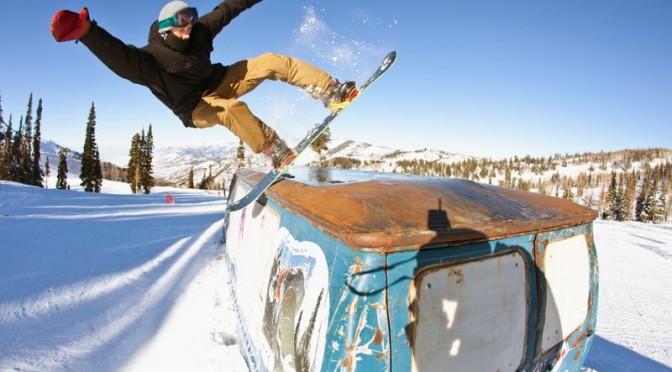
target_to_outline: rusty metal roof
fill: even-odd
[[[273,185],[266,193],[268,197],[351,247],[382,252],[485,241],[579,225],[593,221],[597,217],[597,212],[564,199],[457,179],[419,178],[415,179],[383,179],[355,183],[315,186],[287,179]],[[263,173],[247,170],[236,173],[239,179],[249,184],[255,184],[263,177]]]

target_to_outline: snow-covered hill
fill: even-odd
[[[154,168],[155,176],[174,183],[179,186],[185,185],[190,171],[193,167],[196,184],[206,175],[212,174],[218,182],[228,185],[238,165],[237,154],[238,144],[225,144],[223,145],[187,145],[179,147],[157,148],[154,153]],[[425,149],[413,151],[404,151],[348,140],[335,140],[329,142],[329,148],[324,157],[328,159],[346,158],[357,161],[362,164],[358,169],[391,172],[395,170],[397,161],[406,160],[421,160],[435,162],[451,163],[477,158],[465,155],[430,149]],[[246,149],[244,166],[261,168],[268,167],[268,161],[261,155],[255,155]],[[307,150],[294,164],[299,165],[309,165],[318,161],[318,155],[311,150]],[[293,146],[298,140],[289,143]]]
[[[183,187],[187,185],[189,174],[193,168],[195,182],[199,182],[203,177],[212,174],[218,182],[223,182],[228,183],[236,169],[237,159],[237,147],[231,144],[218,146],[212,145],[187,145],[179,147],[172,147],[155,149],[153,163],[155,176]]]
[[[238,347],[240,341],[236,334],[236,317],[229,293],[221,236],[225,198],[202,191],[156,187],[151,195],[131,195],[127,184],[105,181],[102,194],[37,188],[0,181],[0,367],[3,371],[247,371]],[[600,268],[600,289],[596,335],[583,370],[606,372],[637,371],[670,371],[672,367],[672,324],[669,319],[672,305],[672,224],[658,225],[596,221],[594,230]],[[176,204],[165,204],[166,193],[172,194]]]
[[[81,153],[68,148],[63,147],[52,141],[42,141],[40,151],[41,156],[40,158],[40,162],[43,169],[48,158],[50,174],[55,176],[57,173],[59,158],[59,151],[63,149],[67,150],[66,157],[67,158],[68,172],[74,174],[79,174],[81,170]]]

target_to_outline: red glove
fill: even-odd
[[[54,15],[51,22],[51,32],[56,41],[60,42],[80,39],[87,35],[90,29],[91,25],[87,8],[83,8],[79,14],[68,10],[61,10]]]

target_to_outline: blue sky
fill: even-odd
[[[398,52],[397,64],[334,123],[331,135],[398,149],[432,148],[483,157],[502,158],[517,155],[549,156],[553,154],[652,147],[672,147],[672,3],[668,0],[531,1],[435,0],[416,2],[389,0],[290,1],[266,0],[239,16],[216,38],[212,60],[228,64],[269,51],[293,55],[317,65],[339,78],[363,81],[390,49]],[[56,10],[89,8],[93,20],[130,45],[145,46],[150,23],[156,18],[164,0],[87,2],[73,1],[10,0],[11,17],[4,17],[0,66],[0,96],[5,121],[12,115],[15,127],[25,112],[29,93],[44,100],[43,137],[81,151],[90,104],[95,102],[97,115],[97,139],[103,159],[124,159],[133,134],[152,123],[156,144],[163,147],[191,143],[232,143],[238,140],[223,127],[202,130],[187,129],[145,88],[116,77],[81,44],[55,42],[49,33],[49,22]],[[288,139],[299,138],[328,112],[298,89],[276,82],[268,82],[243,98],[257,115]],[[217,0],[190,1],[202,14],[216,6]]]

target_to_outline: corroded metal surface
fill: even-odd
[[[402,249],[414,249],[439,245],[454,245],[480,241],[497,239],[577,225],[590,222],[596,218],[596,212],[563,199],[457,179],[431,179],[419,178],[415,180],[380,180],[356,183],[324,186],[313,186],[290,180],[280,181],[267,191],[267,195],[284,207],[304,217],[330,234],[354,248],[387,252]],[[262,173],[247,170],[237,173],[242,181],[253,185],[263,177]]]

